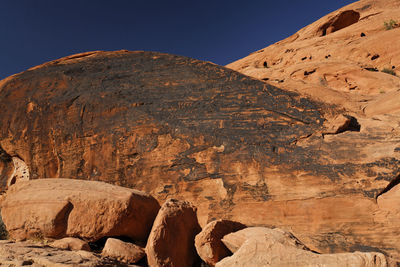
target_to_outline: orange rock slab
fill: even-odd
[[[350,97],[346,92],[330,88],[329,101],[323,102],[325,95],[317,99],[285,89],[281,89],[235,71],[210,63],[184,57],[152,52],[94,52],[53,61],[8,78],[0,83],[0,129],[1,189],[6,189],[9,178],[15,168],[11,159],[18,156],[29,169],[29,179],[70,177],[85,180],[102,181],[144,191],[155,197],[161,203],[172,197],[189,201],[198,208],[199,223],[203,226],[216,219],[226,219],[238,221],[247,225],[275,226],[292,231],[311,247],[320,252],[337,252],[361,250],[382,250],[399,258],[398,230],[387,221],[375,219],[380,209],[375,200],[386,190],[390,191],[396,178],[400,161],[398,136],[400,130],[394,114],[365,116],[349,101],[349,108],[331,105]],[[358,128],[340,120],[334,120],[340,115],[353,117]],[[339,36],[347,27],[322,37]],[[310,85],[308,90],[317,94],[320,88]],[[306,69],[309,77],[313,76],[312,69]]]

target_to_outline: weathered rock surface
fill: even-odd
[[[116,262],[104,259],[97,255],[86,251],[70,251],[53,248],[47,246],[39,243],[29,242],[21,242],[1,241],[0,239],[0,265],[5,267],[24,266],[47,267],[69,267],[73,266],[94,267],[107,267],[118,266]]]
[[[198,254],[204,262],[211,266],[213,266],[222,259],[232,254],[230,250],[222,243],[221,239],[226,235],[230,233],[238,231],[247,227],[245,225],[237,222],[226,220],[216,220],[206,225],[199,234],[195,237],[195,246]]]
[[[395,93],[400,86],[400,80],[399,76],[390,75],[389,70],[396,74],[400,65],[400,51],[399,36],[400,28],[396,27],[388,31],[383,24],[393,19],[399,22],[400,16],[400,3],[395,0],[361,0],[340,9],[325,16],[297,32],[293,36],[253,53],[246,57],[228,65],[228,67],[253,77],[279,85],[279,87],[309,95],[316,99],[342,106],[360,114],[370,116],[388,113],[399,113],[400,104],[396,103],[392,106],[390,99],[380,100],[388,103],[384,112],[377,102],[377,99],[385,99],[385,95]]]
[[[3,220],[11,238],[22,239],[40,237],[60,238],[68,236],[79,237],[93,242],[105,236],[125,236],[135,240],[146,241],[153,222],[159,209],[159,204],[154,198],[142,192],[101,182],[66,179],[37,179],[39,180],[22,181],[10,187],[8,191],[1,210]]]
[[[340,115],[326,116],[324,135],[321,149],[327,152],[322,156],[328,165],[358,165],[351,180],[343,171],[334,182],[342,185],[336,194],[327,197],[324,182],[319,182],[317,199],[307,199],[306,195],[314,191],[315,186],[299,189],[298,184],[305,182],[304,178],[296,178],[291,182],[281,183],[282,194],[293,185],[304,193],[279,200],[265,206],[266,213],[272,211],[268,224],[280,227],[288,227],[300,236],[306,243],[323,252],[333,252],[363,250],[376,250],[380,248],[399,259],[398,249],[391,250],[398,234],[391,220],[381,215],[391,209],[394,214],[399,201],[395,198],[391,198],[390,202],[383,211],[380,204],[376,205],[376,197],[382,198],[395,187],[400,179],[398,169],[388,162],[399,161],[400,111],[400,81],[398,70],[400,66],[399,25],[387,30],[383,23],[400,19],[400,2],[393,0],[362,0],[342,8],[305,27],[292,36],[256,52],[227,66],[242,73],[322,102],[334,104],[345,111]],[[341,128],[350,122],[342,114],[356,118],[361,130],[341,132]],[[302,146],[308,146],[309,139],[297,143]],[[329,150],[324,146],[328,143],[337,145]],[[386,180],[386,188],[379,188],[378,184]],[[267,182],[269,190],[273,192],[271,183]],[[308,225],[308,232],[301,225]],[[300,170],[298,175],[307,174]],[[356,193],[362,188],[363,194]],[[391,177],[384,178],[389,172]]]
[[[247,228],[228,235],[224,237],[223,242],[234,252],[233,256],[224,259],[216,264],[217,267],[250,266],[291,266],[295,267],[300,266],[347,266],[362,267],[367,266],[371,267],[376,266],[386,267],[389,263],[383,254],[374,252],[366,253],[357,252],[353,253],[327,254],[318,254],[311,251],[290,233],[279,229],[272,229],[257,227],[253,228]]]
[[[234,220],[249,225],[275,226],[291,230],[309,246],[320,252],[373,251],[380,249],[400,259],[399,227],[387,227],[396,223],[381,217],[376,197],[390,191],[398,175],[400,130],[396,113],[369,116],[363,113],[356,96],[334,89],[319,91],[319,87],[309,85],[322,102],[349,104],[348,110],[333,107],[288,90],[282,90],[229,69],[212,64],[183,57],[149,52],[94,52],[76,55],[47,63],[11,77],[0,82],[0,106],[1,186],[5,188],[14,169],[11,157],[19,157],[29,169],[29,179],[49,177],[71,177],[86,180],[100,180],[148,192],[161,202],[171,197],[188,200],[198,207],[199,222],[202,226],[217,218]],[[354,117],[359,128],[348,127],[340,121],[328,124],[340,114]],[[321,37],[315,31],[312,36],[322,39],[340,35],[349,28],[365,20],[363,11],[355,10],[361,15],[359,22]],[[382,73],[374,73],[380,77],[386,77],[378,84],[389,84],[396,88],[397,77]],[[383,35],[399,29],[381,32],[382,22],[375,29]],[[385,110],[385,100],[380,99],[379,110]],[[335,134],[323,134],[343,127]],[[313,76],[312,69],[307,69],[308,76]]]
[[[68,237],[62,239],[56,240],[50,244],[51,247],[63,249],[68,250],[74,250],[72,251],[80,250],[91,251],[91,250],[88,243],[78,238]]]
[[[108,238],[102,251],[102,255],[106,257],[110,257],[126,263],[136,263],[142,259],[146,255],[144,249],[134,244],[125,242],[118,239],[112,238]]]
[[[163,266],[179,267],[180,266],[192,266],[198,259],[194,243],[195,241],[195,236],[201,231],[196,214],[197,208],[185,201],[181,201],[173,199],[168,199],[162,206],[157,216],[150,234],[146,247],[147,260],[150,267]]]

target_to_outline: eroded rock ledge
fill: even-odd
[[[186,266],[223,266],[306,266],[316,265],[372,267],[396,266],[396,260],[377,251],[348,253],[322,254],[311,249],[291,233],[277,228],[249,227],[236,221],[220,220],[210,222],[202,230],[198,223],[197,208],[187,201],[169,199],[160,207],[156,205],[157,217],[153,216],[154,199],[142,192],[94,181],[82,181],[70,179],[40,179],[31,181],[19,181],[10,187],[3,204],[1,214],[9,232],[10,241],[0,241],[0,265],[11,266],[98,266],[148,266],[152,267],[167,266],[175,267]],[[388,210],[390,199],[388,195],[399,195],[393,189],[390,193],[378,199],[378,204],[383,211]],[[64,213],[59,211],[64,201],[71,201],[69,215],[65,218]],[[55,236],[54,229],[68,228]],[[52,196],[46,189],[52,188]],[[30,240],[15,242],[15,239]],[[32,204],[37,205],[36,209],[32,209]],[[28,209],[22,209],[23,203]],[[76,229],[85,229],[85,231],[76,231]]]

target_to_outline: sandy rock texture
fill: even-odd
[[[335,182],[344,185],[332,198],[322,193],[325,183],[321,183],[318,190],[321,194],[317,200],[289,197],[287,202],[276,202],[268,208],[275,211],[270,216],[277,216],[272,225],[286,227],[301,235],[305,233],[286,219],[301,220],[301,224],[310,223],[308,237],[313,236],[312,232],[316,233],[308,243],[312,243],[322,234],[330,245],[326,246],[321,244],[315,246],[323,252],[366,250],[377,250],[384,247],[383,243],[394,243],[393,220],[388,218],[397,213],[398,199],[391,190],[397,191],[396,186],[400,180],[398,169],[389,166],[391,161],[399,161],[400,113],[400,41],[400,2],[393,0],[361,0],[337,10],[302,29],[286,39],[255,52],[244,58],[230,64],[227,67],[275,86],[297,92],[314,100],[333,104],[344,110],[343,114],[326,117],[322,151],[327,143],[336,144],[336,148],[327,151],[323,157],[328,165],[334,162],[345,164],[360,164],[364,167],[353,173],[355,180],[346,178],[343,172]],[[360,128],[359,132],[341,132],[342,125],[346,125],[351,117],[356,118]],[[347,227],[351,213],[359,217],[353,221],[351,228],[355,229],[358,241],[350,245],[348,237],[352,235]],[[355,192],[359,189],[379,184],[385,180],[390,183],[382,190],[377,188],[365,191],[362,196]],[[337,218],[336,230],[327,226],[333,218]],[[367,222],[375,229],[368,235],[369,229],[360,225]],[[377,173],[391,173],[391,178],[385,178]],[[286,187],[297,186],[298,182],[285,183]],[[391,20],[398,21],[391,27],[387,27]],[[313,186],[302,192],[314,191]],[[299,218],[310,218],[309,223]],[[341,190],[350,190],[342,196]],[[359,151],[356,157],[351,151]],[[377,232],[386,233],[381,235]]]
[[[73,266],[94,267],[108,267],[117,266],[115,262],[105,259],[103,259],[97,255],[86,251],[68,251],[50,247],[36,242],[13,242],[0,240],[0,260],[1,266],[9,267],[20,266],[49,267],[69,267]]]
[[[244,58],[232,63],[226,66],[243,73],[293,91],[297,91],[322,101],[337,104],[364,115],[369,116],[400,112],[400,106],[399,101],[394,101],[393,97],[399,98],[400,78],[391,74],[400,74],[400,61],[399,24],[394,24],[392,29],[387,29],[384,24],[392,20],[400,22],[400,3],[395,0],[361,0],[340,9],[307,26],[288,38],[251,54]]]
[[[11,238],[23,240],[29,238],[47,237],[52,238],[60,238],[68,236],[81,238],[91,241],[96,241],[102,237],[113,236],[125,236],[137,241],[146,241],[153,222],[159,209],[159,203],[149,195],[139,191],[108,184],[103,182],[74,180],[70,179],[36,179],[38,180],[22,181],[17,183],[10,187],[2,204],[1,215]]]
[[[226,257],[215,265],[217,267],[246,266],[291,266],[295,267],[300,266],[331,266],[378,267],[384,267],[389,266],[389,263],[384,255],[380,253],[363,253],[359,252],[351,253],[325,254],[318,254],[311,251],[295,237],[291,233],[278,229],[271,229],[259,227],[252,227],[233,233],[226,235],[222,240],[227,247],[234,253],[232,257]]]
[[[168,199],[162,206],[154,222],[146,247],[147,261],[150,267],[165,266],[177,267],[182,266],[193,266],[196,262],[200,262],[194,244],[195,236],[202,230],[198,223],[196,211],[198,209],[188,202],[172,199]]]
[[[144,249],[134,244],[125,242],[118,239],[112,238],[108,238],[102,251],[102,255],[106,257],[110,257],[126,263],[135,263],[141,260],[146,254]]]
[[[86,242],[78,238],[68,237],[57,240],[56,240],[50,244],[51,247],[58,248],[66,250],[74,250],[72,251],[80,250],[91,251],[88,242]]]
[[[398,236],[400,232],[397,221],[388,220],[382,213],[388,211],[376,202],[397,186],[400,155],[398,120],[395,113],[367,116],[351,104],[348,109],[342,106],[332,106],[332,101],[321,102],[301,93],[275,87],[262,81],[214,64],[183,57],[151,52],[92,52],[72,56],[47,63],[0,81],[0,136],[0,185],[4,190],[15,168],[12,158],[19,157],[29,169],[29,179],[52,177],[70,177],[85,180],[103,181],[147,192],[161,203],[172,197],[189,201],[198,208],[199,225],[204,225],[216,219],[229,219],[249,225],[275,226],[291,231],[312,249],[320,252],[383,251],[400,259]],[[339,24],[333,20],[330,34],[314,37],[322,39],[337,35],[354,25],[338,30]],[[380,72],[375,74],[383,75],[395,83],[397,78]],[[352,93],[332,90],[332,96]],[[398,206],[398,197],[390,200],[393,208]],[[382,35],[396,30],[382,31]]]

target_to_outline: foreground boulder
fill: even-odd
[[[2,217],[11,238],[22,239],[42,237],[59,238],[68,236],[79,237],[92,242],[106,236],[125,236],[135,240],[146,241],[154,219],[159,209],[159,204],[154,198],[142,192],[101,182],[66,179],[40,179],[38,180],[22,181],[10,187],[8,191],[1,210]]]
[[[233,256],[224,259],[216,264],[216,267],[265,266],[291,266],[295,267],[302,266],[332,266],[377,267],[384,267],[388,266],[388,262],[386,258],[383,254],[374,252],[366,253],[357,252],[353,253],[327,254],[318,254],[310,250],[295,237],[292,234],[279,229],[272,229],[257,227],[252,228],[247,228],[234,233],[229,234],[223,238],[223,242],[234,252]]]
[[[230,233],[238,231],[247,227],[243,224],[237,222],[226,220],[218,220],[208,223],[202,230],[195,238],[195,244],[197,252],[203,261],[207,263],[208,265],[213,266],[219,261],[224,258],[232,254],[230,250],[222,243],[221,239],[226,235]]]
[[[188,202],[169,199],[162,206],[156,218],[147,243],[146,250],[148,263],[150,267],[167,266],[173,267],[188,266],[192,266],[198,259],[194,243],[195,237],[201,230],[197,220],[197,216],[196,214],[197,208],[192,205]]]
[[[53,242],[50,246],[56,248],[64,249],[69,250],[80,250],[91,251],[91,250],[88,243],[80,239],[71,237],[65,237],[67,238],[60,239]]]
[[[114,258],[120,261],[127,263],[135,263],[141,260],[145,255],[144,249],[134,244],[125,242],[118,239],[112,238],[108,238],[102,251],[102,255],[106,257]]]

